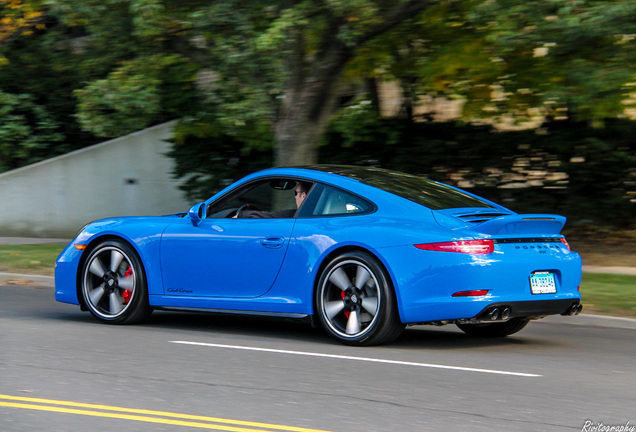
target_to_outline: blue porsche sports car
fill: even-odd
[[[460,189],[407,174],[373,168],[341,166],[310,166],[295,168],[275,168],[251,174],[186,212],[170,216],[108,218],[88,224],[58,257],[55,274],[56,300],[79,305],[103,322],[125,324],[140,322],[154,309],[192,310],[308,318],[337,340],[352,345],[380,344],[395,339],[407,324],[455,324],[466,333],[483,336],[505,336],[521,330],[531,320],[553,314],[574,315],[580,312],[581,259],[560,233],[566,219],[561,216],[545,214],[519,214]]]

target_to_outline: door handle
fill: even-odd
[[[272,249],[277,249],[282,247],[285,241],[285,239],[281,237],[266,237],[268,238],[264,238],[260,239],[260,242],[264,247]]]

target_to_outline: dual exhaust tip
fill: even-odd
[[[512,311],[510,307],[505,306],[501,307],[494,307],[487,310],[484,315],[483,318],[484,321],[496,321],[500,320],[504,321],[509,319]]]
[[[579,303],[577,304],[572,304],[565,313],[561,314],[564,315],[575,316],[581,313],[583,306]]]

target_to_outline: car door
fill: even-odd
[[[196,223],[188,216],[168,227],[162,235],[161,248],[161,263],[165,294],[183,296],[243,298],[257,297],[266,293],[275,281],[286,254],[295,220],[297,203],[295,190],[302,183],[293,179],[275,177],[260,179],[242,186],[209,204],[206,208],[206,217]],[[307,192],[312,184],[303,183]]]
[[[186,217],[177,223],[169,226],[163,234],[161,244],[161,263],[165,295],[240,298],[256,297],[262,295],[268,291],[275,280],[284,259],[288,246],[295,219],[207,219],[197,226],[192,225],[190,219]]]

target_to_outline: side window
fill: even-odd
[[[373,206],[368,202],[346,191],[325,185],[316,185],[312,191],[311,197],[311,201],[306,204],[307,208],[303,207],[302,216],[306,217],[317,216],[333,216],[362,214],[367,213],[373,210]]]
[[[240,218],[293,218],[297,210],[296,188],[311,188],[311,183],[303,183],[300,187],[298,181],[291,179],[271,178],[266,180],[255,182],[229,194],[211,204],[208,210],[208,218],[230,218],[238,216]]]

